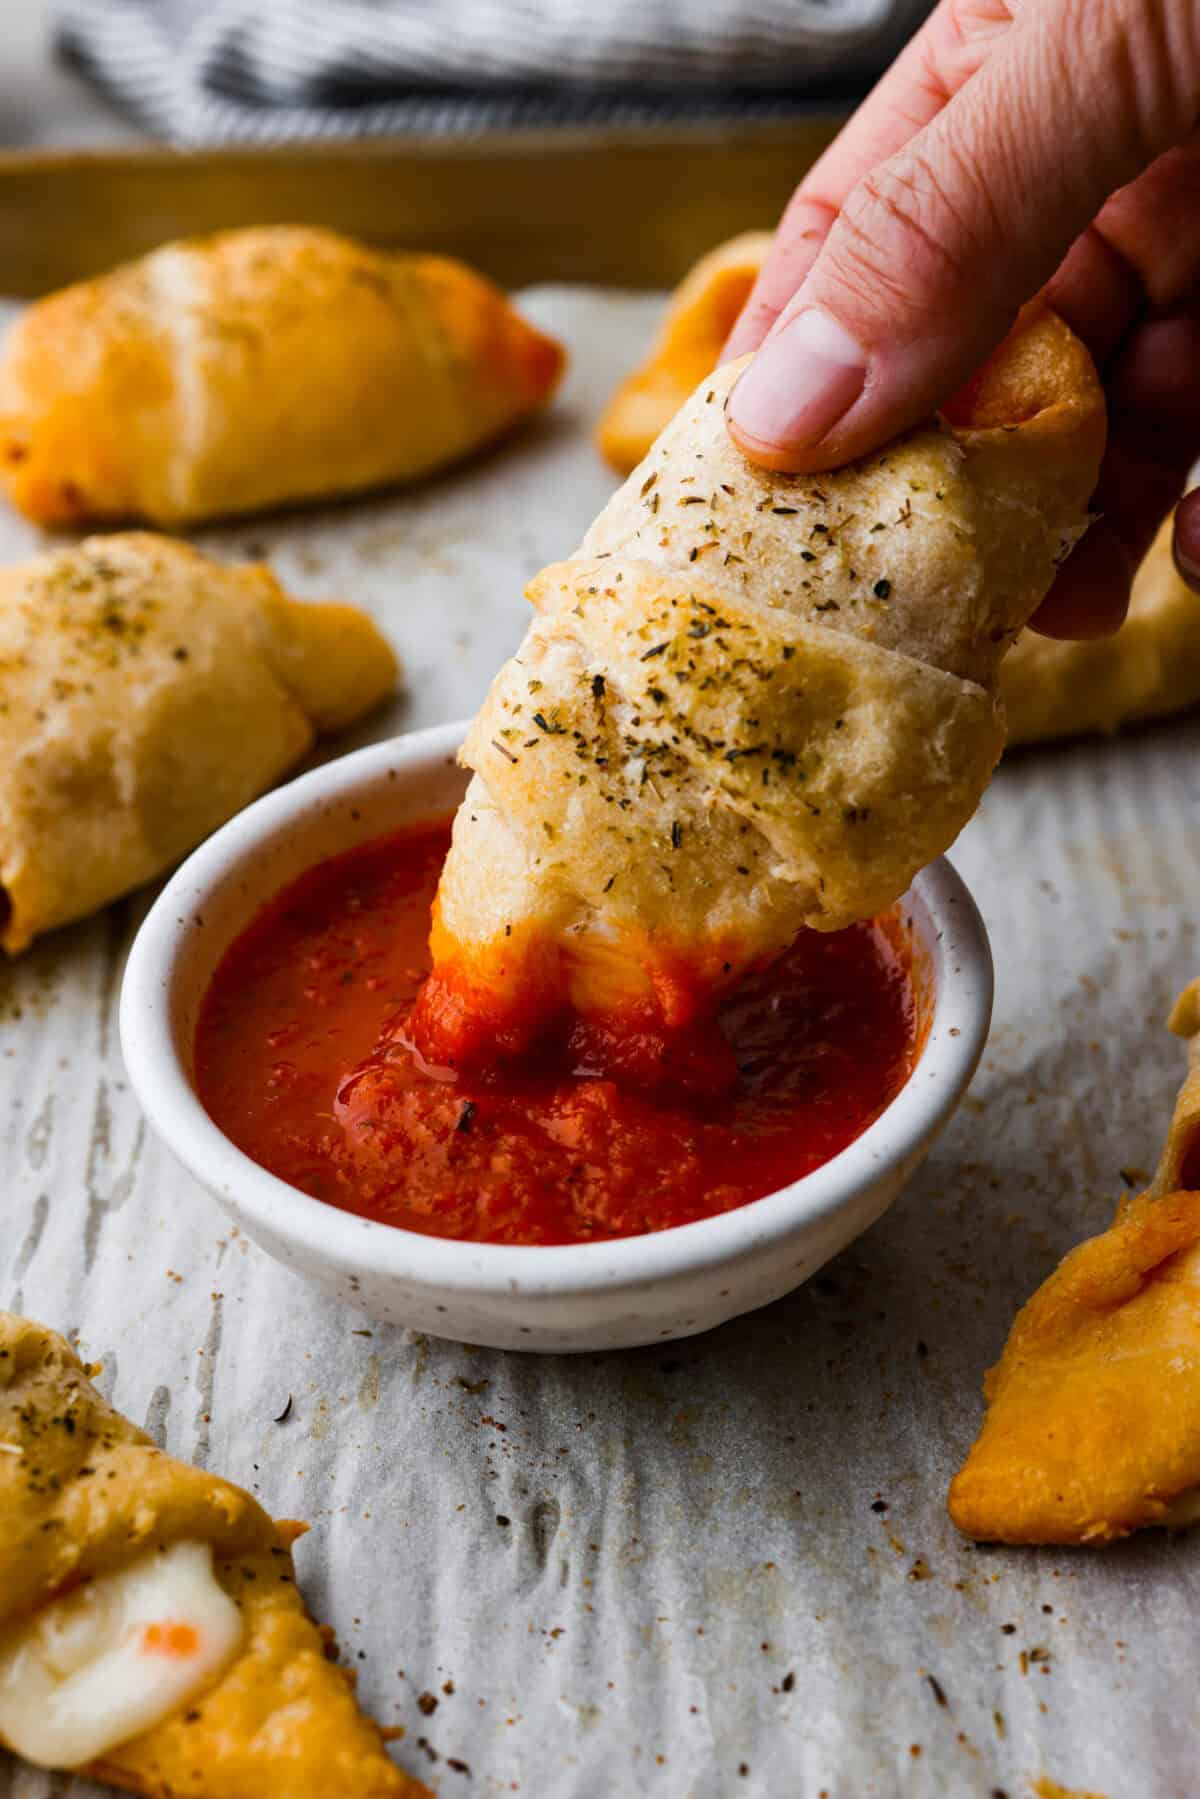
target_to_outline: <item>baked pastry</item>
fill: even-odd
[[[1183,992],[1170,1019],[1171,1028],[1189,1039],[1189,1072],[1178,1098],[1160,1162],[1150,1186],[1135,1200],[1122,1200],[1111,1228],[1072,1250],[1018,1314],[1000,1360],[984,1380],[988,1409],[980,1435],[949,1490],[949,1513],[960,1530],[975,1538],[1020,1543],[1102,1545],[1148,1525],[1182,1526],[1200,1519],[1200,985],[1199,980]]]
[[[25,949],[36,935],[87,914],[159,874],[269,785],[310,748],[317,733],[341,729],[384,698],[396,679],[396,658],[371,621],[352,606],[292,601],[265,566],[225,567],[174,540],[137,533],[94,538],[0,572],[0,945],[11,954]]]
[[[45,1327],[0,1311],[0,1745],[43,1767],[75,1770],[152,1799],[328,1799],[420,1799],[428,1790],[404,1774],[386,1755],[383,1733],[354,1703],[354,1678],[327,1659],[325,1636],[307,1615],[295,1584],[291,1545],[306,1526],[273,1522],[252,1497],[230,1482],[170,1458],[99,1395],[69,1344]]]
[[[772,232],[749,231],[712,250],[694,265],[671,297],[661,329],[645,361],[624,380],[613,395],[597,428],[597,444],[607,461],[622,475],[628,474],[647,453],[655,439],[689,397],[699,382],[714,368],[724,344],[752,288],[773,241]]]
[[[1110,733],[1127,723],[1172,713],[1200,703],[1200,597],[1183,581],[1174,566],[1171,544],[1173,519],[1167,519],[1138,571],[1125,624],[1111,637],[1087,642],[1054,641],[1031,631],[1024,634],[1002,666],[1001,687],[1008,714],[1010,743],[1019,744],[1091,733]]]
[[[1164,525],[1135,578],[1128,620],[1116,634],[1087,642],[1064,642],[1026,630],[1000,668],[1000,689],[1007,714],[1007,740],[1012,746],[1104,732],[1200,704],[1200,600],[1174,568],[1169,525]],[[662,328],[648,358],[614,393],[596,433],[598,446],[615,469],[626,476],[716,361],[772,247],[773,232],[749,230],[701,257],[671,296]]]
[[[475,774],[458,815],[434,910],[432,971],[412,1024],[418,1048],[441,1064],[523,1050],[563,1012],[675,1034],[703,1015],[742,971],[782,950],[805,925],[829,931],[878,913],[901,895],[917,870],[948,846],[975,809],[1004,741],[995,681],[1001,658],[1050,584],[1056,563],[1084,528],[1104,438],[1104,403],[1088,353],[1062,322],[1044,310],[1029,314],[973,384],[954,423],[936,419],[862,462],[821,476],[787,476],[748,464],[727,435],[723,407],[742,365],[728,365],[704,382],[592,526],[575,558],[541,572],[528,591],[538,615],[471,726],[460,758]]]
[[[1033,631],[1025,632],[1001,666],[1000,687],[1007,711],[1009,745],[1115,731],[1123,724],[1176,712],[1200,703],[1200,598],[1180,579],[1172,560],[1169,525],[1164,526],[1135,578],[1128,621],[1113,637],[1085,642],[1053,640]],[[629,473],[717,359],[770,251],[772,232],[746,232],[699,259],[672,296],[660,333],[647,359],[615,392],[598,428],[597,441],[607,460],[622,474]]]
[[[461,263],[439,256],[382,254],[323,229],[272,225],[170,244],[133,263],[45,298],[19,318],[0,359],[0,475],[14,504],[39,524],[55,527],[141,519],[169,527],[416,480],[461,459],[502,435],[546,402],[563,368],[562,349],[523,320],[494,285]]]

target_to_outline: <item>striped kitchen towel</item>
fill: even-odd
[[[179,144],[342,138],[395,132],[454,133],[527,125],[632,124],[701,117],[740,118],[783,116],[805,102],[853,96],[889,61],[929,8],[930,0],[56,0],[59,49],[155,134]]]

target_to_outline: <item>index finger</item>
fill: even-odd
[[[1179,503],[1175,518],[1173,548],[1175,564],[1181,576],[1188,585],[1200,592],[1200,489],[1185,496]]]
[[[722,362],[757,348],[808,275],[843,204],[858,182],[874,167],[900,149],[934,117],[983,62],[997,33],[1012,24],[1005,0],[982,0],[968,9],[955,0],[943,0],[797,187],[781,218],[774,245],[722,353]]]

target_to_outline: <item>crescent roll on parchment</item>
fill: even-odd
[[[169,1457],[99,1395],[69,1344],[45,1327],[0,1311],[0,1745],[42,1767],[74,1770],[152,1799],[426,1799],[428,1790],[391,1763],[379,1728],[358,1710],[353,1678],[327,1659],[325,1634],[309,1619],[296,1587],[291,1547],[306,1526],[272,1520],[250,1495],[227,1481]]]
[[[740,364],[709,377],[593,525],[576,557],[542,572],[528,590],[537,614],[518,653],[499,673],[461,752],[474,777],[459,812],[435,907],[432,970],[412,1020],[416,1045],[441,1064],[521,1050],[564,1012],[677,1034],[743,972],[782,951],[804,925],[830,931],[876,914],[900,896],[917,870],[947,847],[974,811],[1004,742],[996,679],[1001,658],[1050,584],[1056,564],[1084,528],[1104,438],[1104,405],[1089,354],[1059,319],[1044,310],[1027,317],[972,385],[954,422],[935,420],[863,462],[822,476],[785,476],[751,466],[728,437],[723,408]]]
[[[458,461],[507,432],[549,400],[563,366],[561,347],[526,323],[497,288],[463,264],[437,256],[381,254],[326,230],[274,225],[170,244],[136,262],[49,296],[21,315],[0,357],[0,475],[14,504],[39,524],[53,527],[141,519],[168,527],[412,481]]]
[[[1182,580],[1172,563],[1170,527],[1165,524],[1135,577],[1128,620],[1112,637],[1085,642],[1053,640],[1035,632],[1024,633],[1002,665],[1000,683],[1011,746],[1088,734],[1109,734],[1129,723],[1166,715],[1200,704],[1200,599]],[[647,358],[616,390],[597,430],[598,447],[623,476],[648,452],[655,438],[708,371],[712,369],[771,249],[772,232],[747,232],[715,248],[693,266],[670,299],[662,328]]]
[[[1189,1039],[1189,1066],[1154,1180],[1137,1199],[1122,1201],[1111,1229],[1073,1249],[1018,1315],[998,1364],[986,1376],[987,1414],[978,1439],[949,1491],[949,1512],[958,1529],[975,1538],[1019,1543],[1103,1545],[1148,1525],[1182,1526],[1200,1520],[1200,984],[1197,980],[1182,994],[1171,1016],[1170,1028]]]
[[[1174,713],[1200,703],[1200,599],[1175,570],[1171,546],[1173,518],[1168,518],[1135,576],[1127,621],[1111,637],[1087,642],[1055,641],[1033,632],[1025,634],[1002,666],[1001,687],[1008,715],[1010,744],[1020,744],[1093,733],[1112,733],[1125,724]]]
[[[317,733],[340,730],[380,701],[396,682],[397,660],[369,618],[351,606],[292,601],[265,566],[221,567],[186,545],[147,533],[99,537],[0,571],[0,946],[14,955],[37,935],[89,913],[162,872],[277,779],[312,746]]]
[[[717,247],[694,265],[671,297],[661,329],[645,361],[621,383],[611,399],[597,428],[596,441],[606,460],[622,475],[628,474],[650,450],[652,444],[700,382],[712,370],[752,288],[773,241],[772,232],[751,230]]]

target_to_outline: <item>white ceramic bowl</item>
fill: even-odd
[[[257,1165],[231,1143],[203,1109],[191,1085],[192,1047],[199,1006],[223,951],[276,892],[320,859],[457,804],[466,779],[453,760],[464,728],[454,724],[372,746],[308,773],[250,806],[197,850],[172,878],[145,921],[129,958],[121,999],[121,1040],[129,1076],[153,1127],[175,1154],[267,1252],[352,1306],[384,1320],[491,1347],[580,1352],[684,1337],[774,1300],[799,1285],[883,1214],[909,1179],[954,1111],[976,1067],[991,1019],[992,965],[983,923],[963,882],[944,859],[920,874],[901,909],[912,922],[914,960],[925,1005],[926,1036],[914,1074],[878,1120],[828,1164],[772,1195],[708,1220],[615,1242],[548,1247],[488,1245],[444,1240],[357,1218],[307,1196]]]

